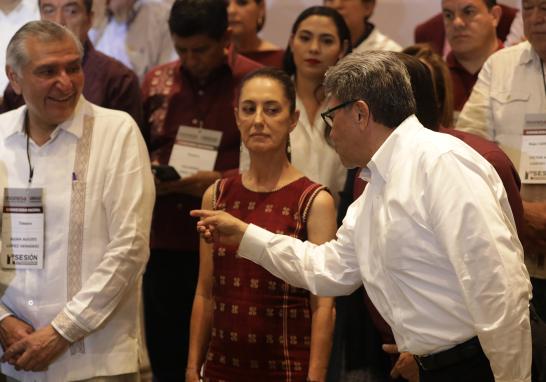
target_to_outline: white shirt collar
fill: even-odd
[[[380,175],[384,182],[388,181],[392,162],[398,160],[396,157],[397,151],[396,149],[399,138],[405,136],[411,135],[418,129],[422,127],[415,116],[413,115],[407,118],[397,127],[394,130],[376,152],[371,159],[367,166],[362,169],[360,176],[365,180],[369,182],[374,174]]]
[[[82,136],[83,128],[83,118],[87,111],[87,102],[82,95],[78,101],[73,113],[71,117],[59,125],[57,127],[52,134],[53,139],[61,129],[73,135],[78,139]],[[28,106],[24,105],[14,111],[14,116],[12,122],[5,127],[6,131],[6,135],[4,136],[4,140],[7,140],[11,137],[17,135],[25,135],[24,128],[24,124],[25,116],[28,110]]]

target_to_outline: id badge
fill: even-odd
[[[44,215],[42,199],[43,188],[4,188],[4,195],[2,221],[2,246],[0,256],[0,264],[3,269],[42,269],[44,260]]]
[[[175,168],[182,178],[192,175],[199,171],[210,171],[214,170],[216,159],[218,154],[218,150],[223,134],[221,131],[185,126],[180,126],[178,132],[177,137],[170,156],[169,165]]]

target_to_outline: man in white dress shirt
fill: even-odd
[[[87,102],[81,95],[84,80],[81,63],[83,49],[80,42],[68,29],[48,21],[36,21],[24,25],[8,44],[6,72],[15,91],[24,97],[27,105],[0,116],[0,209],[1,213],[0,294],[0,340],[3,350],[1,371],[14,381],[138,381],[139,309],[141,276],[148,257],[148,240],[154,197],[154,184],[146,148],[135,121],[126,113],[98,107]]]
[[[203,217],[197,227],[206,240],[217,240],[240,246],[237,254],[260,264],[277,276],[296,286],[306,288],[319,295],[340,295],[350,293],[363,283],[372,301],[392,329],[399,349],[414,354],[420,366],[421,382],[434,381],[530,381],[531,349],[529,314],[530,283],[504,187],[493,167],[476,152],[456,138],[423,128],[414,115],[415,105],[407,71],[395,54],[387,52],[368,52],[348,56],[326,73],[325,88],[330,95],[330,110],[323,114],[326,122],[332,125],[331,137],[343,163],[348,167],[364,167],[361,176],[369,183],[363,195],[351,205],[334,241],[318,246],[281,235],[277,235],[240,221],[225,213],[216,211],[193,211],[192,215]]]

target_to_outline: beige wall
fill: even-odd
[[[384,33],[405,47],[413,43],[413,32],[415,25],[425,20],[441,10],[441,0],[376,0],[377,4],[375,13],[372,20]],[[319,5],[323,2],[319,0],[266,0],[268,8],[267,22],[262,34],[267,39],[282,47],[286,45],[292,23],[300,12],[307,7],[314,5]],[[520,5],[520,0],[501,0],[505,4],[515,6]]]

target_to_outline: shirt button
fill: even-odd
[[[183,205],[182,203],[178,203],[177,206],[176,206],[179,211],[182,211],[183,209]]]
[[[32,300],[28,300],[28,302],[27,302],[29,306],[33,306],[34,305],[34,301]]]
[[[202,90],[198,90],[198,92],[197,92],[199,96],[203,96],[204,95],[204,91]]]
[[[199,120],[197,118],[193,118],[195,119],[192,119],[192,123],[193,125],[197,125],[199,124]]]

